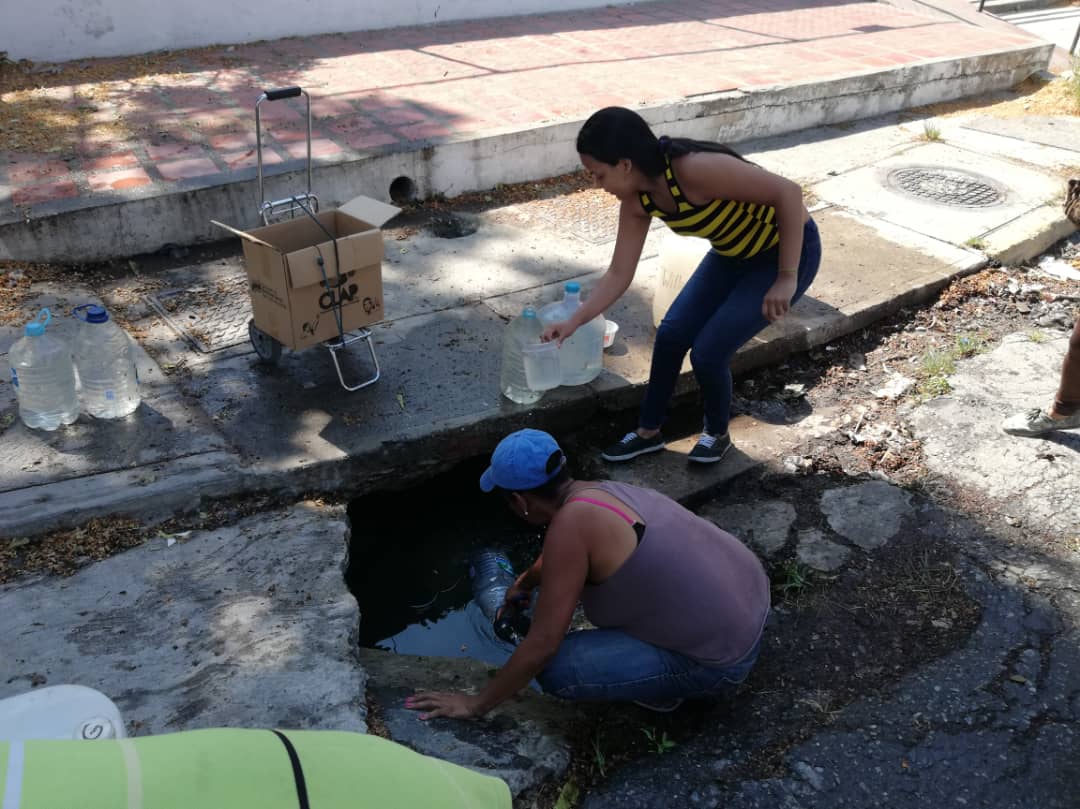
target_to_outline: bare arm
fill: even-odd
[[[650,224],[650,218],[641,207],[637,199],[621,201],[616,242],[611,262],[608,269],[593,289],[588,298],[569,320],[562,324],[554,324],[545,331],[545,339],[565,339],[578,328],[606,310],[626,291],[634,277]]]
[[[427,711],[421,718],[427,719],[441,716],[466,717],[483,715],[525,687],[547,664],[557,652],[569,625],[588,574],[589,562],[586,547],[573,526],[564,523],[561,530],[550,528],[545,541],[544,583],[529,632],[507,662],[477,696],[442,692],[420,692],[406,701],[406,707]]]

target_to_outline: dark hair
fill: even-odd
[[[747,162],[742,156],[728,146],[715,142],[682,138],[656,137],[644,119],[637,113],[623,107],[607,107],[596,112],[585,122],[577,136],[576,147],[579,154],[587,155],[605,164],[615,166],[621,159],[627,159],[645,175],[653,177],[663,174],[665,169],[665,156],[673,158],[694,152],[709,152],[726,154]]]
[[[520,493],[531,494],[541,499],[550,500],[556,500],[560,487],[572,478],[566,466],[564,453],[560,450],[556,450],[549,457],[545,466],[545,471],[549,474],[558,469],[554,477],[540,486],[528,490],[524,490]],[[509,497],[513,490],[507,490],[497,486],[493,489],[504,497]]]

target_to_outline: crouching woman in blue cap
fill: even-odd
[[[744,680],[757,659],[770,603],[769,581],[757,557],[737,539],[657,491],[609,481],[577,481],[570,476],[562,450],[550,434],[526,428],[501,440],[479,482],[485,492],[497,491],[516,514],[530,524],[547,527],[542,554],[507,593],[507,602],[528,601],[539,586],[531,629],[507,662],[478,694],[419,692],[405,701],[408,707],[423,711],[421,717],[478,717],[488,712],[536,678],[545,692],[562,698],[585,701],[628,701],[656,710],[671,710],[685,698],[720,696]],[[566,634],[578,602],[595,628]]]

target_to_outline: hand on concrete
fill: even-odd
[[[542,337],[543,342],[556,341],[560,347],[563,341],[569,338],[576,331],[576,327],[569,321],[561,321],[563,322],[553,323],[545,328]]]
[[[784,316],[788,312],[797,287],[797,277],[795,273],[781,272],[772,286],[765,295],[762,307],[762,314],[769,322],[773,322]]]
[[[405,700],[405,707],[414,710],[428,711],[420,715],[420,720],[426,720],[437,717],[460,718],[472,718],[480,715],[478,696],[454,692],[419,692]]]

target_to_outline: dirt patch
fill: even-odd
[[[206,531],[232,524],[244,517],[280,506],[280,498],[267,494],[241,496],[206,504],[197,512],[175,516],[163,522],[151,524],[120,516],[91,519],[78,528],[30,537],[0,538],[0,583],[11,581],[21,576],[44,573],[60,576],[70,576],[89,564],[153,540],[184,542],[192,531]],[[324,506],[328,501],[312,495],[297,497],[297,502],[309,500]]]

